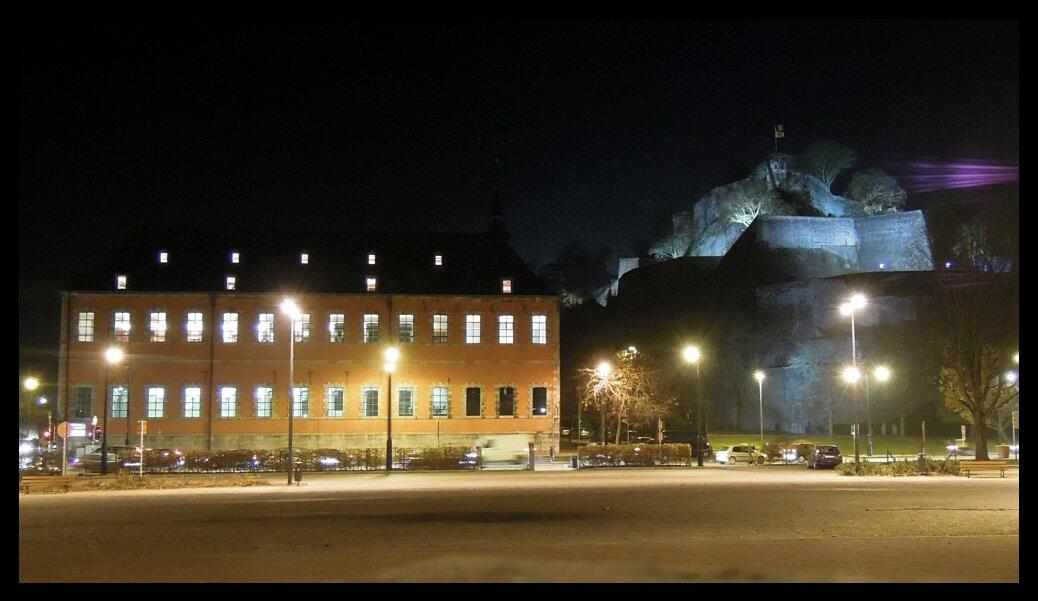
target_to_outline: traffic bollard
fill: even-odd
[[[298,486],[302,480],[302,465],[303,465],[301,461],[295,461],[294,479]]]

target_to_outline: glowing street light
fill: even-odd
[[[395,347],[389,347],[381,356],[387,361],[382,364],[382,369],[386,374],[388,392],[386,395],[386,473],[392,472],[392,373],[397,371],[397,362],[400,358],[400,351]]]
[[[763,431],[763,382],[765,378],[765,373],[761,370],[756,370],[753,375],[759,385],[760,415],[760,436],[762,448],[764,444]]]
[[[1012,385],[1016,383],[1018,377],[1015,371],[1007,371],[1004,375],[1004,379],[1008,384]]]
[[[702,402],[701,381],[699,363],[701,357],[701,353],[699,347],[694,345],[688,345],[683,349],[682,356],[687,364],[693,364],[696,366],[697,382],[697,466],[703,467],[703,443],[702,420]]]
[[[290,487],[292,483],[293,459],[293,418],[295,410],[294,387],[294,352],[295,322],[301,318],[301,312],[293,300],[287,299],[280,304],[281,312],[291,318],[289,338],[290,344],[288,389],[289,410],[288,415],[288,445],[287,474],[287,483]]]
[[[113,345],[104,351],[105,366],[105,383],[104,390],[101,450],[101,475],[107,475],[108,471],[108,463],[107,440],[108,432],[107,423],[109,411],[110,394],[109,387],[109,372],[112,365],[120,364],[124,358],[124,353],[122,349]]]
[[[874,376],[879,382],[884,382],[888,381],[891,375],[890,369],[885,366],[880,365],[876,367],[874,371]]]
[[[601,361],[596,368],[596,373],[600,378],[605,379],[609,377],[613,370],[612,364],[607,361]]]
[[[39,382],[38,378],[30,376],[25,379],[23,383],[24,388],[29,391],[35,391],[39,386]]]
[[[841,314],[850,317],[852,340],[852,373],[845,369],[843,375],[844,379],[853,386],[852,399],[854,418],[854,427],[855,465],[857,470],[860,462],[859,423],[857,408],[857,381],[861,378],[856,366],[856,341],[854,316],[856,311],[863,309],[867,303],[867,299],[863,293],[854,293],[847,302],[840,305],[839,309]]]
[[[860,371],[856,367],[850,366],[845,368],[842,372],[842,377],[845,382],[852,384],[856,384],[861,377]]]

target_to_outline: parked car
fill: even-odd
[[[101,472],[102,458],[102,452],[100,448],[76,458],[75,466],[82,467],[85,473],[95,473],[99,474]],[[119,470],[118,455],[112,451],[108,451],[108,469],[109,473],[115,473]]]
[[[816,445],[807,462],[808,469],[817,469],[821,467],[825,467],[834,468],[842,463],[842,456],[838,448],[833,445]]]
[[[793,463],[806,463],[814,451],[815,445],[811,443],[801,443],[793,445],[784,450],[783,458],[786,462]]]
[[[739,463],[752,463],[763,464],[767,462],[767,455],[759,450],[753,445],[735,445],[724,447],[716,453],[715,457],[717,461],[724,464],[733,465]]]
[[[481,447],[482,457],[484,464],[496,462],[509,462],[518,464],[529,463],[529,443],[533,441],[529,435],[521,434],[498,434],[475,440],[474,447]]]
[[[636,444],[656,444],[656,440],[652,437],[644,436],[639,436],[632,442]]]

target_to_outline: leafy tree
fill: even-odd
[[[824,139],[815,142],[803,153],[797,158],[800,169],[816,177],[825,184],[827,189],[831,190],[832,184],[839,175],[854,165],[857,160],[856,153],[851,149],[832,140]]]
[[[848,193],[851,198],[862,203],[866,215],[897,212],[904,206],[907,195],[894,178],[881,169],[872,168],[856,172],[852,177]]]
[[[749,226],[759,215],[776,213],[781,209],[782,203],[774,189],[765,181],[751,178],[730,189],[728,198],[724,202],[724,218],[731,222]]]
[[[1014,367],[1012,358],[1018,346],[1018,324],[1016,320],[1018,305],[1018,287],[1001,276],[987,277],[976,274],[964,280],[961,275],[941,279],[938,288],[946,322],[941,344],[941,364],[939,386],[947,408],[974,426],[976,459],[987,460],[987,427],[996,416],[999,409],[1008,405],[1017,397],[1017,389],[1003,376]]]

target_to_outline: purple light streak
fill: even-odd
[[[1019,166],[997,165],[963,160],[958,162],[947,163],[919,161],[907,163],[907,173],[900,177],[907,191],[917,193],[992,185],[1017,181],[1019,177]]]

